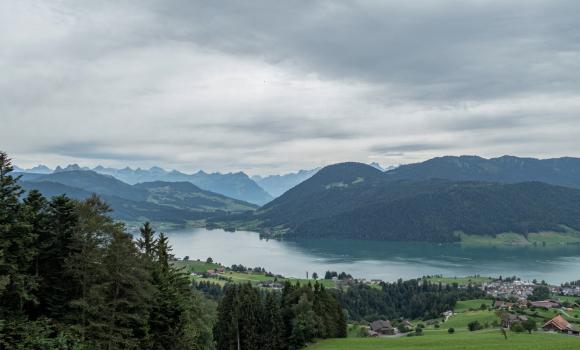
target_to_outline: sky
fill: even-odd
[[[0,0],[0,149],[9,153],[18,166],[69,164],[146,167],[155,165],[185,171],[245,171],[251,174],[282,173],[345,161],[378,162],[383,165],[417,162],[438,156],[467,154],[493,157],[507,154],[542,158],[580,155],[580,1],[540,0],[274,1],[110,0]]]

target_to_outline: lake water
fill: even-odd
[[[287,276],[304,278],[307,271],[311,274],[315,272],[323,276],[325,271],[344,271],[358,278],[377,279],[393,281],[399,278],[408,279],[429,275],[440,274],[447,276],[464,276],[478,274],[485,276],[510,276],[515,275],[526,280],[536,279],[556,283],[580,279],[580,246],[522,248],[524,247],[488,248],[468,248],[453,244],[441,244],[402,242],[335,240],[309,240],[281,241],[260,239],[258,234],[253,232],[226,232],[222,230],[189,229],[168,233],[174,254],[178,257],[188,256],[192,259],[205,259],[209,257],[227,266],[238,264],[251,267],[260,266],[273,273]]]

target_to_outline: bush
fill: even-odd
[[[478,321],[473,321],[469,323],[468,326],[469,331],[475,331],[483,329],[483,328],[482,324]]]
[[[514,323],[510,326],[510,330],[517,333],[521,333],[525,331],[525,330],[521,323],[517,322],[518,323]]]
[[[415,334],[415,335],[419,336],[423,335],[423,328],[418,327],[417,329],[416,327]]]
[[[434,325],[435,330],[436,329],[439,329],[440,327],[440,326],[438,323]]]
[[[448,329],[448,333],[451,334],[455,333],[455,329],[451,327],[451,328]]]

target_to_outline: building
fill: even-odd
[[[556,308],[560,308],[561,305],[558,303],[554,301],[550,300],[546,300],[542,301],[534,301],[529,304],[533,307],[548,309]]]
[[[544,324],[543,329],[547,331],[554,331],[567,333],[571,332],[575,332],[575,331],[571,324],[560,315],[558,315]]]
[[[523,315],[509,314],[503,314],[501,318],[502,327],[506,328],[510,328],[513,324],[527,321],[528,319],[527,317]]]
[[[373,332],[377,334],[375,335],[395,335],[396,331],[394,327],[392,325],[390,321],[386,320],[376,320],[378,321],[373,321],[370,325],[371,332]],[[369,334],[373,335],[373,333]]]

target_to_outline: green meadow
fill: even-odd
[[[580,348],[580,338],[557,334],[542,333],[524,334],[509,333],[507,341],[498,329],[473,332],[458,332],[454,334],[448,334],[446,330],[436,331],[426,331],[424,336],[385,338],[353,338],[324,340],[310,346],[307,350],[382,350],[386,349],[393,350],[413,350],[417,349],[426,350],[491,350],[495,349],[524,350],[543,350],[547,349],[556,350],[576,350]]]

